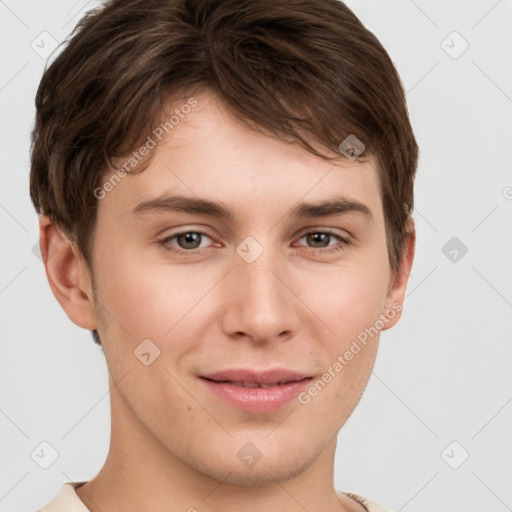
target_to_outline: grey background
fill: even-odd
[[[416,190],[417,251],[401,322],[382,336],[375,370],[363,398],[339,436],[335,478],[337,489],[359,493],[397,512],[445,510],[471,512],[512,510],[512,338],[510,324],[512,309],[512,66],[512,2],[491,0],[469,1],[356,0],[346,2],[379,38],[397,66],[407,92],[411,117],[421,151]],[[2,440],[0,507],[2,511],[32,511],[49,501],[66,481],[89,480],[100,470],[108,451],[110,426],[106,364],[90,334],[74,325],[59,306],[48,286],[42,263],[32,251],[38,239],[37,217],[28,197],[29,137],[34,115],[33,98],[45,64],[45,49],[51,48],[51,37],[60,42],[70,32],[82,13],[96,4],[82,0],[0,0],[0,227],[1,243],[0,292],[1,385],[0,428]],[[30,456],[45,440],[59,453],[54,463],[45,470]],[[470,45],[461,55],[462,38]],[[51,457],[51,449],[42,447],[46,457]]]

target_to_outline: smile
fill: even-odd
[[[261,372],[253,370],[228,370],[212,374],[200,376],[199,380],[203,382],[209,392],[231,406],[240,410],[257,414],[273,412],[279,409],[296,397],[312,380],[311,376],[286,370],[272,370]]]

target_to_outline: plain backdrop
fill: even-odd
[[[382,334],[376,366],[362,400],[339,435],[335,477],[337,489],[362,494],[394,511],[504,512],[512,509],[512,337],[510,323],[512,310],[512,0],[434,0],[354,0],[347,3],[387,49],[402,78],[421,154],[416,187],[417,250],[402,317],[398,325]],[[30,135],[34,116],[34,96],[47,58],[45,52],[67,36],[82,14],[98,3],[84,0],[0,0],[0,237],[1,436],[0,501],[1,511],[30,512],[48,502],[66,481],[88,480],[97,474],[107,455],[110,430],[108,384],[104,358],[89,333],[72,324],[51,293],[37,252],[38,234],[37,217],[30,201],[28,188]],[[42,450],[57,459],[45,470],[34,454]]]

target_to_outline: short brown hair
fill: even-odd
[[[206,86],[219,95],[238,118],[252,128],[299,144],[312,153],[326,159],[341,157],[339,144],[352,134],[364,143],[365,149],[359,160],[373,156],[377,164],[383,203],[389,259],[393,274],[399,270],[407,224],[413,209],[413,187],[418,159],[418,147],[409,120],[404,89],[396,68],[382,45],[345,4],[338,0],[107,0],[102,7],[87,13],[64,43],[64,48],[44,72],[36,96],[36,119],[32,137],[30,187],[31,199],[38,213],[48,215],[76,245],[92,271],[91,248],[98,202],[95,191],[119,159],[125,157],[145,139],[162,110],[165,98],[174,91]],[[317,150],[318,144],[336,156]],[[95,342],[100,343],[97,332],[93,331]]]

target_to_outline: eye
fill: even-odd
[[[165,248],[171,251],[175,251],[179,253],[190,253],[198,250],[204,248],[201,243],[205,237],[211,240],[211,239],[205,232],[198,230],[190,230],[172,234],[158,242]],[[176,240],[177,247],[170,243],[174,240]]]
[[[204,231],[198,230],[189,230],[172,234],[157,242],[167,250],[180,254],[195,254],[200,253],[205,249],[209,246],[203,244],[205,238],[212,240]],[[332,231],[326,230],[309,231],[302,235],[299,241],[304,240],[309,244],[310,253],[317,254],[317,253],[324,254],[343,250],[350,245],[350,241]],[[304,247],[308,248],[308,246],[299,245],[300,248]],[[330,243],[334,240],[334,243]]]
[[[325,231],[312,231],[304,234],[298,241],[305,239],[308,244],[312,244],[311,249],[321,249],[318,251],[313,251],[315,254],[316,252],[323,253],[329,253],[333,251],[337,251],[344,250],[350,243],[348,239],[344,238],[332,231],[327,230]],[[338,245],[329,243],[333,238],[338,240]],[[323,249],[327,247],[330,249]]]

